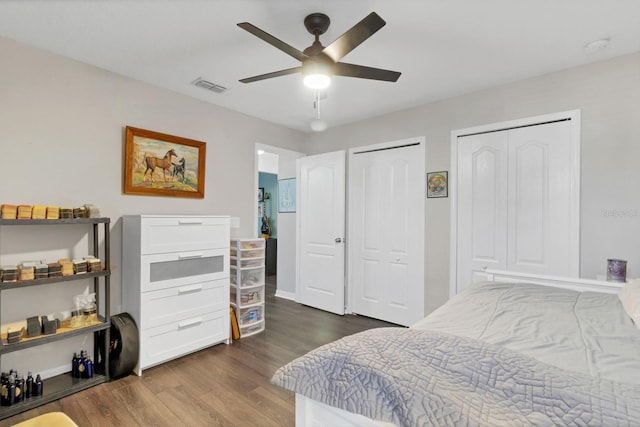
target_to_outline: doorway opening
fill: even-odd
[[[296,179],[296,159],[305,156],[301,153],[263,144],[255,143],[255,179],[256,197],[254,230],[255,236],[266,238],[265,250],[265,273],[268,284],[275,284],[275,295],[287,299],[296,300],[296,285],[295,281],[296,269],[296,221],[295,212],[281,212],[278,206],[279,196],[278,188],[282,180]]]

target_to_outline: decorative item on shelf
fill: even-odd
[[[23,265],[25,264],[21,265],[19,269],[20,275],[20,280],[22,281],[29,280],[33,280],[35,277],[35,269],[33,265]]]
[[[48,277],[61,277],[62,275],[62,268],[61,264],[57,262],[52,262],[54,263],[49,263],[47,264],[48,270]]]
[[[48,316],[44,315],[45,316],[41,316],[42,332],[43,335],[48,335],[55,334],[57,331],[58,323],[59,323],[56,319],[50,320]]]
[[[60,217],[60,207],[56,206],[47,206],[46,217],[46,219],[59,219]]]
[[[58,262],[60,264],[61,268],[61,275],[64,276],[69,276],[74,274],[74,265],[73,263],[70,259],[66,258],[62,258],[64,259],[59,259]]]
[[[31,219],[32,213],[32,206],[30,205],[19,205],[18,208],[17,215],[17,219]]]
[[[73,209],[69,207],[60,207],[59,214],[60,212],[59,218],[62,219],[68,219],[73,218]]]
[[[36,337],[41,335],[42,331],[42,326],[40,322],[40,318],[38,316],[34,316],[26,319],[27,327],[27,337],[31,338]]]
[[[91,204],[86,204],[83,206],[85,206],[87,213],[87,217],[90,218],[100,218],[100,209],[97,207]]]
[[[17,215],[18,207],[17,205],[3,204],[0,206],[0,210],[2,218],[3,219],[17,219]]]
[[[2,273],[2,281],[3,283],[12,282],[16,282],[18,279],[18,270],[17,266],[13,265],[6,265],[1,267]]]
[[[43,263],[36,264],[34,270],[35,279],[38,279],[47,278],[48,276],[49,269],[47,264],[42,262]]]
[[[46,214],[47,210],[46,206],[40,205],[34,205],[32,210],[31,219],[46,219]]]
[[[8,328],[7,331],[7,343],[10,344],[16,343],[21,341],[23,337],[26,333],[26,329],[23,327],[19,329]]]
[[[626,277],[627,261],[618,259],[607,259],[607,281],[620,282],[626,282]]]
[[[85,260],[73,260],[73,262],[74,270],[75,274],[83,274],[87,273],[87,261]]]
[[[87,262],[87,272],[97,272],[101,271],[101,264],[100,259],[94,257],[94,256],[90,255],[82,258]]]
[[[87,218],[87,214],[86,207],[84,206],[80,206],[78,207],[73,209],[73,217],[76,218]]]

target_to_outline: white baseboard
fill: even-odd
[[[277,290],[276,291],[275,296],[281,298],[290,300],[295,301],[297,301],[297,294],[292,292]]]

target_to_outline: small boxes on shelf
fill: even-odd
[[[60,207],[60,211],[59,209],[60,215],[60,219],[66,219],[73,218],[73,209],[69,207]]]
[[[46,206],[40,205],[34,205],[32,211],[31,215],[31,219],[46,219],[46,214],[47,210]]]
[[[48,268],[48,277],[61,277],[62,275],[62,267],[59,262],[55,262],[53,263],[49,263],[47,264]]]
[[[49,277],[48,276],[48,265],[45,263],[40,263],[35,265],[34,271],[35,279],[40,279]]]
[[[32,213],[32,206],[30,205],[20,205],[18,206],[17,215],[17,219],[31,219]]]
[[[101,264],[100,259],[96,258],[92,256],[86,256],[88,257],[83,257],[87,264],[87,272],[97,272],[101,271]]]
[[[21,282],[22,281],[29,280],[33,280],[35,277],[35,270],[34,266],[28,266],[22,265],[19,270],[20,274],[19,274]]]
[[[59,219],[60,215],[60,208],[57,206],[47,206],[46,215],[46,219]]]
[[[87,273],[87,261],[85,260],[73,260],[74,270],[75,274],[82,274]]]
[[[2,219],[17,219],[17,215],[18,207],[19,206],[7,204],[3,204],[0,206],[0,210]]]
[[[16,282],[18,279],[18,269],[16,265],[4,265],[6,266],[2,266],[1,270],[2,280],[3,283],[12,282]]]
[[[61,266],[61,272],[62,276],[66,276],[73,275],[74,273],[74,265],[70,259],[66,258],[63,259],[59,259],[58,262]]]

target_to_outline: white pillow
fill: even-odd
[[[631,318],[637,327],[640,328],[640,279],[637,279],[625,284],[619,294],[619,298],[625,311]]]

